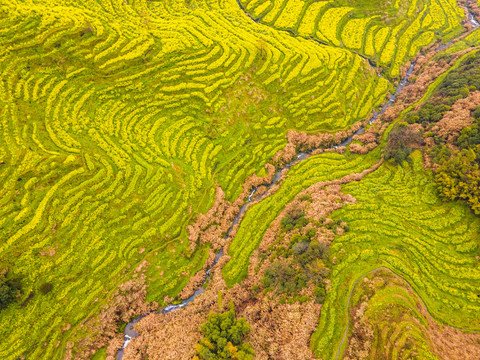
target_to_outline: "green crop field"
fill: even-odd
[[[253,0],[240,2],[246,11],[254,18],[277,29],[288,30],[302,37],[315,39],[321,43],[330,44],[356,52],[387,68],[386,74],[393,77],[398,77],[400,67],[407,61],[416,55],[421,48],[428,45],[435,39],[448,39],[462,31],[459,20],[464,16],[463,11],[458,8],[456,1],[451,0],[379,1],[360,0],[350,1],[314,1],[292,0],[272,0],[265,2]]]
[[[354,315],[359,332],[365,329],[365,323],[361,320],[367,319],[373,323],[374,334],[373,339],[369,338],[372,350],[369,358],[375,358],[375,354],[381,354],[387,359],[407,359],[411,358],[438,359],[434,351],[431,336],[429,332],[430,318],[426,313],[420,298],[413,293],[407,283],[395,274],[381,267],[360,280],[351,299],[351,310],[363,312],[360,316]]]
[[[378,159],[378,153],[372,153],[369,157],[354,155],[347,156],[334,153],[327,153],[314,156],[296,166],[289,172],[289,176],[278,191],[261,202],[252,206],[241,223],[236,235],[231,244],[228,251],[231,259],[223,269],[223,274],[227,283],[231,285],[246,277],[249,261],[249,257],[258,246],[265,232],[271,223],[285,206],[301,191],[318,182],[339,179],[352,173],[359,173],[371,167]]]
[[[75,356],[82,339],[97,335],[82,326],[110,305],[119,285],[136,278],[135,269],[146,260],[147,300],[165,305],[175,298],[208,260],[210,245],[205,243],[192,252],[186,228],[213,206],[218,186],[231,203],[241,195],[244,183],[251,175],[266,176],[265,166],[287,145],[287,134],[293,131],[311,134],[345,132],[385,103],[404,67],[420,50],[436,41],[446,42],[462,34],[464,13],[454,0],[366,1],[236,0],[0,0],[0,276],[20,281],[21,288],[12,304],[0,311],[1,359],[63,359],[70,348]],[[474,256],[478,242],[479,221],[463,205],[439,202],[429,172],[423,171],[420,155],[415,154],[413,163],[396,166],[388,163],[359,182],[346,185],[341,190],[356,197],[358,204],[346,206],[332,215],[348,224],[351,232],[336,238],[330,249],[339,262],[332,270],[331,286],[310,345],[317,356],[333,359],[348,320],[346,311],[348,294],[354,281],[376,267],[386,266],[410,283],[437,322],[478,331],[480,269]],[[228,249],[229,258],[221,272],[228,286],[240,283],[247,275],[249,260],[273,220],[297,194],[315,183],[339,179],[368,169],[382,159],[380,147],[366,155],[322,152],[292,167],[276,192],[248,209]],[[452,46],[449,53],[478,45],[478,31]],[[93,358],[106,359],[104,348]]]
[[[347,319],[346,312],[349,290],[356,280],[377,267],[385,266],[401,276],[411,284],[414,290],[423,300],[432,316],[443,323],[459,328],[478,330],[480,326],[477,314],[480,309],[480,301],[477,295],[480,291],[480,270],[477,259],[479,238],[480,222],[464,205],[451,203],[444,204],[438,199],[431,174],[424,172],[420,153],[415,153],[413,163],[400,166],[387,164],[358,183],[352,183],[344,186],[342,190],[357,198],[357,205],[348,205],[334,213],[334,219],[341,219],[349,224],[350,232],[336,239],[332,247],[332,256],[336,256],[338,264],[333,270],[330,296],[326,300],[318,328],[312,339],[312,344],[317,354],[326,354],[329,358],[335,354],[336,349],[331,343],[339,345]]]

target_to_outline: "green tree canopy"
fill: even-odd
[[[467,201],[469,205],[476,214],[480,214],[480,171],[479,167],[480,161],[480,145],[462,150],[443,164],[438,170],[435,179],[440,194],[445,198],[450,200],[454,200],[458,199]]]
[[[253,350],[249,344],[242,342],[249,331],[249,325],[244,318],[236,319],[233,303],[231,303],[229,311],[220,314],[214,313],[210,314],[206,323],[202,325],[201,330],[205,337],[195,346],[197,353],[193,360],[221,360],[225,359],[240,360],[251,360],[255,357]]]
[[[383,156],[386,160],[393,159],[399,164],[406,160],[413,151],[413,146],[419,146],[422,142],[422,138],[420,134],[412,129],[405,123],[399,123],[389,134],[388,141],[384,150]]]
[[[0,310],[1,310],[5,308],[11,303],[14,301],[16,296],[18,292],[18,289],[16,288],[7,280],[6,279],[4,275],[0,275]]]

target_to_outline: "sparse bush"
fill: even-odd
[[[305,236],[297,235],[302,241],[294,242],[291,252],[294,256],[292,264],[287,264],[278,261],[273,263],[267,270],[263,278],[263,284],[265,288],[277,291],[278,293],[291,295],[305,287],[308,281],[320,282],[329,274],[329,270],[326,264],[328,257],[329,250],[328,245],[324,243],[320,243]]]
[[[301,228],[307,224],[308,220],[304,218],[305,214],[300,208],[294,208],[289,210],[284,218],[282,219],[281,224],[282,228],[287,232],[295,228]]]
[[[446,161],[448,160],[451,155],[451,151],[448,147],[440,145],[435,145],[435,146],[430,149],[429,148],[428,154],[432,159],[433,162],[437,164],[442,164]]]
[[[45,295],[46,294],[53,290],[53,286],[52,284],[47,282],[48,283],[43,283],[40,287],[40,292]]]
[[[263,285],[268,289],[275,289],[277,292],[282,293],[292,294],[302,289],[306,284],[306,279],[304,275],[292,267],[286,264],[279,262],[275,262],[265,273],[263,280]]]
[[[475,120],[479,120],[480,118],[480,106],[477,106],[474,110],[472,114]]]
[[[318,286],[315,287],[313,292],[315,297],[315,301],[320,304],[323,304],[324,300],[325,300],[326,292],[323,282],[320,282]]]
[[[461,148],[467,148],[471,146],[479,145],[480,143],[480,125],[479,121],[474,122],[471,126],[465,128],[460,132],[460,136],[458,138],[456,142]],[[479,112],[479,117],[480,115],[480,110]],[[480,109],[480,106],[479,108],[476,109]]]
[[[424,123],[426,124],[431,123],[435,123],[441,120],[446,111],[450,110],[450,106],[445,104],[434,104],[430,102],[422,107],[418,112],[409,114],[407,117],[407,122],[411,124],[416,123]]]
[[[307,250],[309,246],[309,242],[305,241],[303,241],[294,244],[292,249],[295,256],[298,256],[302,254]]]
[[[328,257],[328,245],[324,243],[321,243],[317,241],[312,241],[309,245],[305,252],[298,256],[297,260],[304,268],[308,264],[318,259],[326,260]]]
[[[389,135],[387,144],[384,150],[384,158],[387,160],[394,159],[396,163],[400,164],[407,159],[414,149],[413,146],[422,144],[422,138],[420,134],[412,129],[405,123],[400,123],[391,131]]]

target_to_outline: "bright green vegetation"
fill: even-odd
[[[92,360],[103,360],[107,357],[106,353],[106,349],[105,348],[101,348],[103,349],[98,350],[92,358]]]
[[[146,259],[149,285],[148,300],[164,304],[165,296],[175,297],[206,261],[209,249],[204,245],[191,254],[185,227],[212,206],[217,185],[222,188],[228,200],[236,199],[247,176],[264,174],[264,166],[285,144],[288,129],[311,132],[346,130],[381,104],[393,86],[356,52],[384,66],[391,65],[388,76],[397,77],[400,66],[436,37],[450,38],[459,30],[460,11],[451,0],[395,2],[385,8],[386,15],[365,7],[365,3],[297,2],[270,3],[262,12],[270,12],[272,4],[282,15],[269,26],[252,22],[233,0],[165,1],[129,0],[0,0],[0,271],[6,269],[21,285],[20,296],[0,313],[0,327],[5,334],[0,351],[1,359],[62,359],[66,343],[86,337],[89,329],[79,328],[83,321],[96,317],[120,284],[132,278],[133,271]],[[378,150],[367,156],[328,154],[316,156],[295,167],[278,192],[253,207],[247,214],[229,250],[232,259],[223,270],[228,283],[233,284],[245,276],[249,257],[258,245],[269,223],[297,193],[316,182],[335,179],[369,168],[380,158]],[[299,37],[277,29],[293,29]],[[292,16],[298,20],[294,28],[289,25]],[[9,303],[13,292],[4,290]],[[305,38],[317,38],[325,45]],[[366,37],[359,38],[360,28]]]
[[[380,169],[361,180],[344,186],[343,191],[355,197],[358,203],[347,205],[332,214],[333,219],[341,219],[347,223],[350,231],[336,238],[330,250],[338,265],[333,267],[331,275],[331,288],[326,297],[318,329],[313,335],[311,345],[316,353],[327,359],[333,358],[340,343],[347,323],[347,305],[350,290],[356,280],[377,267],[385,266],[392,270],[410,283],[415,291],[423,300],[430,313],[436,320],[455,327],[479,331],[478,314],[480,307],[480,269],[478,265],[480,221],[469,209],[458,203],[443,203],[437,196],[432,174],[423,169],[421,152],[411,154],[412,164],[404,162],[402,166],[385,163]]]
[[[350,329],[352,329],[352,319],[360,324],[359,329],[371,328],[374,336],[366,338],[361,330],[354,334],[360,341],[356,344],[357,348],[363,346],[362,341],[370,341],[371,347],[367,359],[437,359],[435,355],[432,340],[428,335],[429,315],[425,314],[422,300],[412,292],[407,283],[395,274],[385,269],[381,269],[370,274],[358,282],[350,302],[350,308],[352,312],[362,308],[362,303],[366,303],[367,307],[362,316],[356,316],[355,319],[350,318]]]
[[[471,208],[476,214],[480,214],[480,144],[476,146],[461,150],[448,160],[439,168],[435,178],[440,194],[445,198],[449,200],[465,200]]]
[[[462,148],[466,148],[475,146],[480,144],[480,105],[474,109],[472,113],[474,121],[471,125],[465,128],[460,132],[460,136],[457,140],[457,144]]]
[[[232,285],[246,277],[250,256],[260,243],[266,230],[286,205],[293,200],[298,193],[310,186],[318,182],[338,179],[355,172],[359,173],[369,168],[379,160],[379,151],[374,151],[367,156],[351,155],[342,155],[335,153],[324,153],[310,158],[293,167],[289,172],[289,177],[284,180],[279,190],[259,203],[252,206],[247,212],[238,229],[237,234],[229,247],[228,252],[231,259],[223,268],[223,275],[228,285]]]
[[[252,347],[243,341],[248,332],[250,327],[244,318],[236,319],[234,306],[232,301],[229,311],[222,313],[211,313],[208,318],[207,322],[202,325],[201,330],[204,337],[196,346],[197,355],[194,358],[194,360],[225,360],[229,359],[238,360],[254,360],[254,353]]]
[[[477,29],[461,40],[452,45],[452,46],[445,51],[448,54],[452,54],[465,49],[477,46],[480,40],[480,29]]]
[[[462,31],[461,22],[464,15],[462,10],[458,8],[456,1],[452,0],[371,1],[365,0],[322,1],[300,0],[270,0],[265,2],[253,0],[241,0],[242,5],[251,16],[263,23],[278,29],[287,30],[305,38],[312,38],[324,43],[342,47],[362,54],[381,66],[387,67],[386,73],[393,77],[398,77],[400,68],[405,62],[414,57],[421,48],[428,45],[436,38],[450,39]]]
[[[363,58],[347,50],[318,44],[250,21],[234,0],[187,2],[72,0],[0,1],[1,64],[0,101],[0,270],[7,269],[21,279],[24,290],[17,302],[1,312],[0,327],[8,336],[3,338],[0,356],[5,359],[61,358],[66,343],[86,335],[78,326],[85,319],[96,316],[120,283],[130,279],[133,269],[147,259],[150,283],[148,299],[162,303],[165,295],[175,297],[207,259],[207,247],[201,247],[191,255],[185,226],[212,206],[217,184],[231,201],[241,192],[241,184],[255,172],[262,176],[265,163],[286,144],[285,133],[290,129],[334,132],[366,117],[384,98],[391,85],[377,74]],[[70,331],[61,330],[70,323]]]

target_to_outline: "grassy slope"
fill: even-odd
[[[265,162],[285,144],[286,130],[331,131],[343,129],[367,115],[383,98],[389,86],[359,57],[346,50],[321,45],[251,22],[233,1],[191,2],[189,7],[177,2],[117,1],[0,1],[1,60],[0,111],[0,235],[0,265],[23,277],[24,291],[21,303],[32,290],[36,295],[25,306],[15,305],[2,312],[0,325],[7,335],[0,350],[1,358],[12,359],[23,354],[27,359],[60,358],[65,343],[81,321],[98,313],[110,293],[131,274],[131,269],[144,260],[150,261],[152,282],[149,299],[162,300],[164,295],[175,295],[205,260],[205,247],[189,257],[185,226],[199,213],[211,207],[216,183],[223,187],[229,199],[235,199],[246,176],[261,171]],[[297,169],[300,178],[287,181],[291,188],[278,193],[285,195],[270,216],[290,198],[313,181],[334,178],[367,168],[373,159],[324,155],[311,159]],[[44,297],[37,292],[40,283],[53,282],[54,290]],[[245,255],[254,250],[237,251],[245,268]],[[241,278],[242,269],[232,271],[232,279]],[[61,330],[67,322],[74,327],[66,333]],[[55,248],[54,256],[39,254]]]
[[[205,247],[190,256],[185,227],[198,212],[204,212],[212,205],[215,186],[220,184],[230,200],[237,196],[246,177],[262,170],[266,161],[286,144],[285,135],[288,129],[315,131],[344,129],[367,114],[382,101],[389,86],[361,58],[345,50],[319,45],[254,23],[243,14],[234,1],[193,2],[189,8],[183,4],[140,1],[84,1],[52,0],[46,1],[0,1],[1,62],[0,103],[0,266],[23,278],[24,293],[18,303],[1,312],[0,325],[6,335],[2,340],[0,355],[3,359],[14,359],[23,355],[26,359],[60,358],[65,344],[83,320],[98,313],[116,287],[131,276],[132,269],[145,259],[151,263],[149,300],[162,301],[164,295],[175,296],[205,260]],[[53,292],[42,296],[38,290],[43,282],[53,283]],[[32,291],[34,298],[19,306]],[[72,324],[71,330],[61,331],[66,324]],[[54,249],[54,256],[40,255]]]
[[[420,296],[435,319],[456,327],[480,331],[480,324],[477,316],[480,306],[477,295],[480,290],[480,271],[476,257],[478,253],[480,220],[460,203],[442,203],[437,197],[431,174],[422,169],[421,153],[414,153],[412,165],[405,163],[402,167],[386,164],[360,182],[347,185],[342,189],[357,198],[357,204],[346,206],[333,214],[335,219],[341,219],[349,224],[350,232],[336,239],[331,249],[338,265],[333,268],[331,287],[325,302],[318,328],[312,339],[312,345],[318,355],[328,359],[334,358],[345,328],[347,319],[346,308],[349,291],[357,278],[379,266],[385,266],[395,271],[412,284],[414,290]]]
[[[419,50],[439,38],[446,42],[462,31],[460,20],[464,15],[462,10],[457,7],[456,0],[383,1],[353,0],[335,1],[271,0],[265,3],[253,0],[242,0],[241,2],[246,11],[261,22],[278,29],[287,30],[306,38],[313,38],[321,42],[338,46],[360,53],[386,69],[385,73],[393,77],[398,77],[400,68],[405,62],[414,57]]]
[[[366,302],[368,306],[363,317],[371,325],[374,332],[371,344],[372,346],[368,359],[377,359],[381,357],[388,359],[438,359],[432,346],[432,342],[428,335],[429,317],[424,313],[421,299],[413,292],[405,281],[392,272],[384,269],[370,273],[359,281],[351,298],[350,307],[353,311]],[[354,324],[350,323],[350,328]]]

